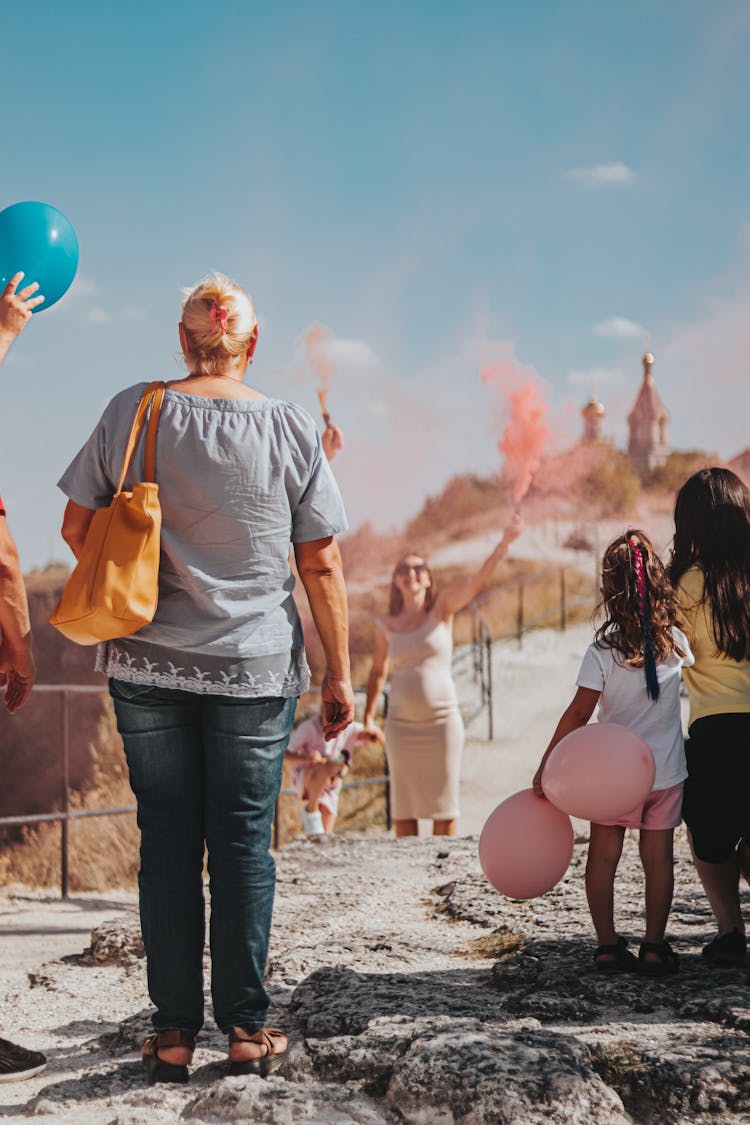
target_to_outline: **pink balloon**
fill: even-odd
[[[560,810],[572,816],[596,822],[616,820],[641,804],[652,790],[655,773],[654,759],[649,746],[641,737],[628,728],[614,723],[593,723],[567,734],[557,745],[548,758],[542,777],[542,787],[547,798]]]
[[[479,842],[479,861],[487,879],[498,892],[515,899],[530,899],[546,893],[561,879],[568,867],[573,853],[574,837],[570,818],[546,800],[535,795],[532,789],[525,789],[506,799],[491,813],[482,830]]]

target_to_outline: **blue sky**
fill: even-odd
[[[671,413],[671,442],[730,456],[750,444],[750,183],[748,146],[750,10],[745,2],[677,0],[614,6],[598,2],[385,0],[106,4],[42,2],[4,7],[0,54],[5,92],[0,208],[28,198],[53,203],[72,220],[82,249],[78,279],[57,306],[33,318],[1,371],[0,485],[25,567],[66,555],[57,531],[64,502],[53,485],[113,393],[138,380],[175,377],[180,291],[214,268],[235,277],[255,298],[262,329],[251,381],[267,393],[297,399],[314,412],[316,383],[298,341],[310,324],[321,321],[333,332],[330,410],[345,431],[346,447],[334,464],[353,524],[397,525],[456,472],[498,470],[498,425],[478,370],[503,343],[540,375],[552,408],[577,436],[577,411],[593,389],[607,405],[607,430],[623,444],[625,416],[637,392],[645,341],[656,356],[654,379]]]

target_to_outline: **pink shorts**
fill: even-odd
[[[656,830],[665,830],[675,828],[681,823],[681,815],[684,783],[682,782],[665,789],[652,791],[643,803],[615,820],[595,822],[607,826],[621,826],[626,828]]]

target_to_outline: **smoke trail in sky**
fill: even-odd
[[[314,322],[303,335],[304,344],[307,356],[318,378],[319,383],[317,392],[324,420],[328,424],[329,418],[327,403],[327,397],[331,380],[335,374],[335,366],[330,357],[330,352],[333,335],[330,329],[322,323]]]
[[[543,398],[542,390],[536,371],[517,362],[511,345],[501,345],[501,355],[484,365],[481,374],[482,381],[495,387],[500,395],[499,414],[504,422],[502,435],[497,444],[499,451],[505,456],[504,475],[510,486],[513,504],[518,504],[526,494],[550,438],[548,419],[549,408]]]

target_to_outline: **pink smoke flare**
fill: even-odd
[[[543,398],[542,389],[535,371],[520,364],[514,357],[512,346],[503,344],[501,356],[485,364],[481,373],[482,381],[497,388],[501,398],[499,413],[505,421],[502,435],[496,446],[505,457],[504,476],[510,485],[513,505],[518,505],[527,493],[550,438],[550,430],[547,420],[549,409]]]
[[[331,330],[322,323],[316,322],[305,332],[303,338],[307,356],[319,380],[318,396],[324,420],[328,423],[329,417],[327,406],[327,397],[331,380],[335,374],[335,366],[330,358],[330,346],[333,336]]]

